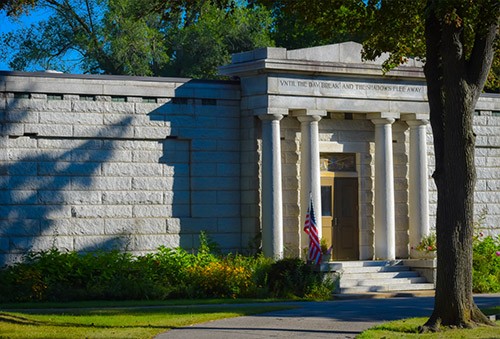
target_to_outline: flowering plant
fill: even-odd
[[[436,234],[434,233],[430,233],[430,234],[423,237],[421,241],[416,247],[415,249],[419,251],[431,252],[435,252],[437,249],[437,241]]]
[[[322,238],[320,241],[320,245],[323,258],[326,259],[330,260],[331,259],[331,255],[333,248],[333,246],[328,247],[328,245],[326,239]]]

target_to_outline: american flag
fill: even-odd
[[[305,233],[309,235],[309,245],[307,261],[317,265],[322,259],[322,255],[319,237],[314,211],[312,199],[310,199],[309,207],[306,215],[304,229]]]

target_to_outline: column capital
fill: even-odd
[[[370,120],[372,121],[372,123],[376,125],[381,125],[392,124],[396,121],[395,120],[394,118],[374,118]]]
[[[283,115],[279,114],[268,114],[264,115],[258,115],[258,118],[263,121],[280,121],[283,117]]]
[[[267,108],[263,108],[255,109],[253,111],[253,115],[258,117],[271,115],[280,116],[284,116],[288,115],[288,109],[284,108],[279,108],[265,107]]]
[[[301,122],[308,122],[319,121],[321,120],[321,116],[315,115],[301,115],[296,118]]]
[[[416,126],[416,127],[420,126],[424,126],[428,124],[429,122],[429,121],[425,119],[420,119],[422,120],[405,120],[405,121],[408,125],[408,126],[412,127]]]
[[[367,119],[368,119],[375,123],[374,121],[376,120],[380,120],[379,124],[388,123],[393,123],[395,120],[400,118],[400,114],[399,113],[391,112],[379,112],[377,113],[368,113],[367,115]],[[388,119],[393,121],[391,122],[383,122],[384,119]]]
[[[312,116],[317,116],[322,117],[327,115],[327,111],[326,110],[308,109],[298,109],[291,111],[292,115],[297,116],[295,117]]]
[[[409,126],[411,124],[416,125],[415,121],[416,122],[420,121],[421,123],[418,124],[428,124],[429,122],[429,114],[417,113],[410,113],[406,114],[402,114],[400,119],[408,123]]]

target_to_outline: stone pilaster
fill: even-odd
[[[260,115],[259,117],[262,121],[262,246],[264,255],[275,259],[279,259],[283,258],[283,218],[282,195],[281,145],[280,144],[280,121],[284,115],[278,114],[271,114],[267,115]]]
[[[375,258],[391,260],[395,259],[395,210],[394,187],[393,152],[392,141],[392,124],[396,119],[381,116],[371,120],[375,126]]]
[[[302,110],[294,112],[301,124],[301,154],[300,195],[301,217],[301,228],[304,224],[305,218],[309,204],[309,200],[311,195],[315,213],[320,240],[322,231],[321,212],[321,188],[320,165],[319,142],[319,129],[318,124],[322,116],[326,115],[325,111]],[[303,248],[307,246],[307,237],[301,231],[301,244]]]
[[[428,189],[427,158],[426,130],[427,120],[405,120],[410,129],[409,153],[409,234],[410,246],[413,248],[417,246],[424,236],[429,235],[429,212]],[[409,254],[413,257],[418,251],[411,250]]]

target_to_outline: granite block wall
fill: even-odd
[[[239,84],[232,82],[206,82],[172,79],[78,76],[40,74],[6,73],[0,75],[0,118],[2,125],[0,136],[0,266],[12,262],[28,250],[41,250],[56,246],[62,249],[85,251],[116,248],[139,254],[155,250],[159,246],[197,248],[199,232],[205,231],[226,251],[241,250],[240,189],[240,153]]]
[[[475,220],[483,234],[500,234],[500,111],[484,109],[477,109],[474,118],[474,131],[476,134],[476,145],[475,158],[477,177],[474,200],[475,204]],[[430,223],[431,228],[435,228],[435,213],[437,205],[437,194],[435,184],[431,177],[434,166],[434,154],[432,146],[432,132],[429,126],[427,136],[429,148],[428,150],[429,158],[429,182],[430,194],[429,194],[431,218]]]

